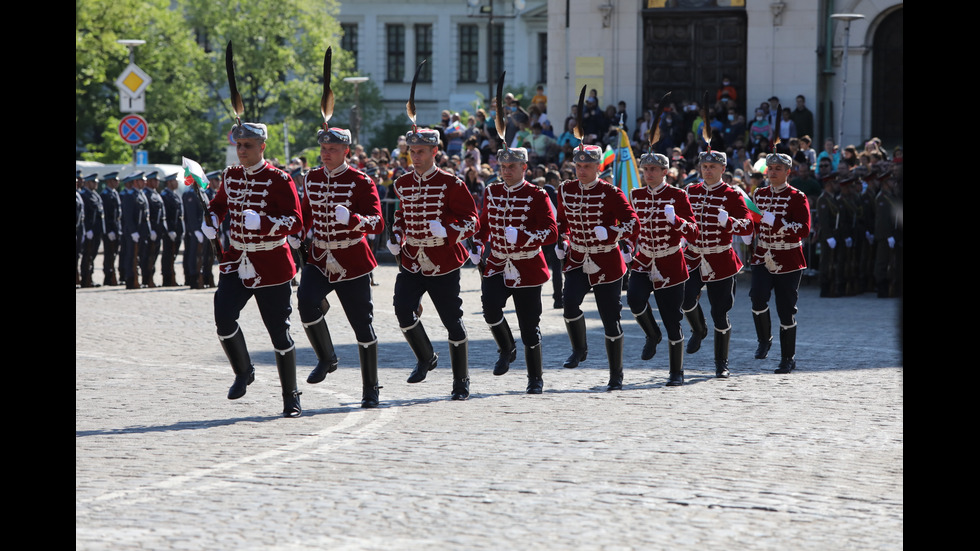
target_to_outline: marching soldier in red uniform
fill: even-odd
[[[756,190],[755,201],[762,214],[762,221],[754,223],[757,242],[751,261],[752,280],[750,294],[754,322],[759,343],[755,356],[758,360],[766,358],[772,343],[771,324],[768,302],[773,291],[780,324],[781,361],[774,373],[788,373],[795,369],[796,318],[798,290],[803,270],[807,267],[801,241],[809,235],[810,227],[809,205],[805,194],[786,183],[793,165],[792,158],[787,154],[773,153],[766,157],[767,173],[770,185]]]
[[[687,352],[694,353],[700,348],[701,340],[707,336],[707,325],[698,301],[702,287],[706,286],[715,330],[714,343],[716,378],[729,378],[728,355],[731,327],[728,314],[734,303],[735,277],[743,265],[732,245],[733,235],[751,235],[752,225],[744,198],[740,193],[721,180],[727,161],[725,153],[711,150],[700,154],[699,159],[702,181],[688,187],[687,191],[698,228],[698,234],[684,252],[690,274],[685,286],[684,312],[693,329]]]
[[[539,327],[541,312],[541,289],[550,277],[542,247],[554,244],[557,238],[557,226],[548,193],[523,179],[527,166],[527,150],[523,148],[506,148],[498,151],[497,158],[502,180],[486,188],[478,233],[474,237],[474,242],[485,249],[486,259],[482,282],[483,315],[498,346],[499,358],[494,368],[493,375],[504,375],[517,355],[516,343],[503,311],[507,298],[513,296],[527,367],[527,394],[541,394],[543,389],[541,337]],[[480,264],[480,253],[471,253],[475,264]]]
[[[306,381],[311,384],[318,383],[337,368],[338,363],[321,303],[330,292],[336,292],[357,339],[362,378],[362,409],[379,406],[378,366],[378,343],[373,327],[373,306],[369,273],[378,266],[366,236],[380,234],[384,227],[380,201],[375,185],[369,177],[346,163],[352,134],[346,129],[329,128],[318,131],[322,166],[307,174],[302,208],[305,234],[310,236],[309,249],[297,295],[299,312],[304,328],[319,361]]]
[[[573,351],[562,367],[575,369],[587,356],[588,350],[584,314],[580,307],[587,292],[592,288],[604,329],[606,350],[610,373],[607,390],[622,390],[623,372],[623,332],[620,324],[622,279],[626,272],[626,266],[618,246],[619,240],[633,240],[638,224],[637,215],[620,189],[598,178],[602,150],[599,146],[583,145],[576,149],[573,156],[577,179],[564,182],[558,192],[557,220],[559,239],[556,251],[565,262],[564,267],[565,284],[563,297],[565,321]]]
[[[469,257],[465,240],[475,234],[478,228],[477,210],[471,194],[460,178],[437,167],[434,161],[440,142],[438,130],[418,129],[407,133],[406,141],[415,170],[400,177],[391,185],[400,203],[395,213],[389,250],[400,259],[400,268],[394,287],[394,310],[400,326],[418,362],[408,379],[409,384],[424,381],[428,371],[436,367],[438,358],[417,314],[419,302],[427,292],[448,332],[453,377],[452,400],[465,400],[469,395],[467,334],[462,321],[462,301],[460,297],[460,269]]]
[[[627,295],[627,303],[647,338],[640,358],[647,361],[655,355],[657,344],[663,339],[649,303],[650,294],[654,295],[668,336],[669,352],[669,378],[666,386],[679,386],[683,384],[683,334],[681,326],[683,315],[681,308],[684,297],[684,284],[688,278],[688,269],[684,258],[683,241],[694,242],[698,232],[691,206],[686,192],[668,184],[664,178],[671,162],[665,155],[651,152],[641,157],[639,164],[645,186],[632,190],[631,201],[640,222],[635,244]]]
[[[209,207],[211,214],[202,225],[202,233],[214,240],[219,221],[230,218],[230,246],[223,252],[219,267],[219,280],[214,297],[215,319],[219,339],[237,377],[228,392],[228,399],[238,399],[246,393],[247,387],[254,379],[254,371],[243,334],[237,320],[241,311],[250,298],[254,297],[272,341],[283,394],[283,417],[299,417],[302,412],[296,381],[296,358],[295,345],[289,334],[291,281],[296,272],[286,237],[301,232],[303,228],[299,199],[294,185],[289,175],[265,160],[264,155],[268,133],[264,124],[246,122],[234,125],[232,132],[240,164],[226,168],[222,175],[222,184]]]

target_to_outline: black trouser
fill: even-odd
[[[183,261],[183,268],[185,280],[185,284],[192,285],[196,282],[197,277],[201,274],[201,269],[199,264],[200,252],[200,247],[209,245],[200,243],[194,234],[190,233],[185,238]]]
[[[728,313],[733,306],[736,284],[734,276],[711,282],[706,283],[701,280],[699,268],[690,271],[689,277],[684,286],[684,301],[682,307],[685,312],[692,310],[697,305],[701,289],[707,287],[708,298],[711,306],[711,316],[716,330],[724,331],[730,328]]]
[[[493,276],[482,278],[482,299],[484,320],[490,325],[498,323],[504,316],[503,309],[508,298],[513,297],[522,342],[525,346],[532,347],[540,343],[541,338],[539,329],[540,317],[542,312],[541,295],[541,286],[525,287],[506,287],[503,274],[498,274]]]
[[[551,278],[553,291],[553,300],[561,299],[563,295],[563,284],[562,265],[555,252],[553,246],[546,246],[542,248],[548,268],[551,274]]]
[[[683,319],[683,312],[681,308],[684,298],[685,284],[680,284],[656,290],[648,274],[639,272],[633,271],[628,281],[627,302],[633,315],[640,315],[649,305],[649,298],[652,293],[655,298],[668,338],[672,342],[683,340],[683,335],[681,323]]]
[[[777,315],[781,326],[786,327],[791,327],[796,325],[795,315],[797,311],[798,290],[802,275],[802,270],[781,274],[771,274],[764,264],[751,265],[752,282],[749,292],[752,310],[759,313],[766,309],[771,296],[774,291]]]
[[[222,273],[219,277],[217,288],[214,295],[214,316],[219,337],[226,337],[234,334],[238,328],[238,320],[240,313],[250,298],[254,296],[262,318],[276,351],[286,351],[293,347],[293,342],[289,335],[289,316],[292,311],[290,300],[291,296],[291,286],[289,281],[278,285],[253,289],[245,287],[237,273]]]
[[[394,287],[393,307],[400,326],[403,330],[414,325],[418,319],[416,312],[423,294],[428,293],[448,334],[448,339],[453,342],[465,341],[467,335],[462,320],[463,313],[460,292],[460,274],[458,269],[447,274],[435,276],[425,276],[421,272],[413,273],[400,266]]]
[[[301,282],[297,292],[298,307],[301,320],[304,324],[309,324],[318,320],[324,315],[321,308],[321,301],[334,290],[359,343],[369,343],[377,339],[372,325],[373,317],[373,305],[369,274],[351,280],[332,282],[315,265],[307,264],[303,267]]]
[[[104,257],[103,266],[104,275],[107,277],[115,273],[116,267],[116,260],[119,249],[119,243],[120,235],[117,231],[117,238],[114,240],[110,240],[107,233],[103,235],[103,253]]]
[[[604,327],[604,332],[607,337],[619,337],[622,333],[620,319],[622,307],[621,301],[622,283],[621,278],[611,282],[592,285],[589,280],[589,276],[579,267],[565,273],[564,296],[564,316],[566,320],[572,320],[578,318],[583,313],[580,307],[589,289],[593,290],[598,311]]]

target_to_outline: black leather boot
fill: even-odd
[[[382,388],[378,383],[378,342],[376,340],[370,343],[358,343],[358,347],[362,381],[362,395],[361,408],[377,408],[379,405],[379,389]]]
[[[428,337],[420,320],[418,320],[415,325],[403,331],[405,338],[417,359],[417,364],[407,380],[408,383],[417,383],[422,381],[426,378],[427,372],[433,370],[437,366],[438,356],[433,350],[432,344]]]
[[[235,380],[228,392],[228,399],[233,400],[240,398],[246,394],[247,388],[254,380],[255,371],[250,359],[243,333],[240,326],[232,336],[225,338],[218,337],[235,374]]]
[[[728,358],[729,344],[731,333],[731,325],[727,330],[723,332],[716,329],[714,339],[715,365],[717,378],[729,378],[730,374],[728,366]]]
[[[653,315],[652,310],[648,304],[643,312],[635,316],[637,323],[645,333],[645,343],[641,355],[641,359],[645,361],[651,359],[655,356],[657,346],[662,340],[662,333]]]
[[[586,325],[583,312],[579,317],[574,320],[565,320],[566,327],[572,348],[572,352],[563,365],[564,368],[576,368],[581,362],[586,360],[588,351],[586,332]]]
[[[490,326],[490,330],[497,345],[499,357],[494,366],[493,374],[499,376],[508,372],[511,363],[516,360],[516,343],[506,318],[502,318],[500,322]]]
[[[778,374],[786,374],[791,372],[796,369],[795,356],[796,332],[797,328],[795,324],[794,326],[787,328],[780,327],[780,337],[781,359],[778,367],[774,372]]]
[[[685,316],[692,328],[692,335],[688,342],[686,350],[687,354],[694,354],[700,349],[702,340],[708,336],[708,330],[704,314],[699,303],[692,311],[685,312]]]
[[[451,342],[449,344],[453,377],[452,400],[466,400],[469,396],[468,357],[468,344],[466,340],[457,343]]]
[[[605,344],[609,368],[610,377],[607,386],[607,391],[620,390],[623,388],[623,333],[616,337],[612,338],[605,336]]]
[[[758,341],[758,346],[755,355],[755,359],[765,359],[772,345],[771,321],[769,310],[767,307],[764,311],[758,313],[754,311],[752,313]]]
[[[317,365],[307,378],[307,383],[311,384],[315,384],[323,381],[328,373],[336,371],[339,362],[336,354],[325,318],[321,317],[319,320],[310,325],[304,325],[305,331],[315,352],[318,359]]]
[[[527,374],[528,382],[526,390],[527,394],[542,394],[543,390],[543,374],[542,367],[543,363],[541,343],[539,342],[535,347],[525,346],[525,358],[527,366]]]
[[[683,340],[675,342],[669,342],[669,377],[666,386],[682,386],[684,383],[683,360]]]
[[[295,346],[284,352],[276,351],[275,354],[278,372],[282,389],[283,403],[283,417],[290,418],[295,418],[301,416],[302,410],[299,397],[302,393],[297,390],[296,371],[296,355]]]

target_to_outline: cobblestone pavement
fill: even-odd
[[[506,376],[491,375],[496,348],[481,315],[478,273],[469,266],[461,272],[465,318],[470,337],[471,399],[453,403],[446,334],[427,298],[423,319],[442,361],[421,385],[404,382],[415,361],[397,326],[391,304],[395,267],[382,265],[376,272],[375,327],[380,339],[381,409],[360,410],[360,381],[354,337],[335,297],[328,317],[342,367],[317,386],[304,383],[315,357],[293,311],[304,415],[299,419],[281,419],[281,398],[272,349],[256,308],[250,303],[240,319],[258,373],[246,396],[234,402],[224,398],[233,376],[214,333],[211,289],[163,288],[128,291],[118,287],[76,290],[76,549],[280,550],[521,549],[815,549],[900,549],[904,546],[903,377],[898,301],[864,296],[820,300],[815,285],[801,287],[797,372],[777,376],[778,338],[768,359],[756,360],[747,278],[739,280],[732,318],[731,379],[714,379],[711,336],[697,354],[685,356],[686,386],[666,388],[666,341],[651,362],[639,361],[643,337],[625,306],[626,362],[624,391],[604,392],[607,377],[602,330],[591,296],[586,301],[590,358],[576,370],[560,368],[569,348],[560,311],[544,298],[545,394],[524,395],[523,348]]]

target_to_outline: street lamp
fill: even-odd
[[[358,87],[359,85],[368,81],[370,77],[346,77],[342,80],[345,82],[354,84],[354,103],[351,109],[351,124],[353,128],[353,140],[355,144],[360,144],[359,137],[360,123],[360,119],[358,107],[359,98]]]
[[[848,68],[849,41],[850,23],[855,20],[864,18],[864,15],[851,13],[840,13],[838,14],[833,14],[829,17],[843,22],[845,26],[844,31],[845,40],[843,52],[842,67],[843,74],[842,77],[842,88],[840,105],[840,120],[837,145],[839,146],[843,145],[843,131],[845,116],[845,104]]]

